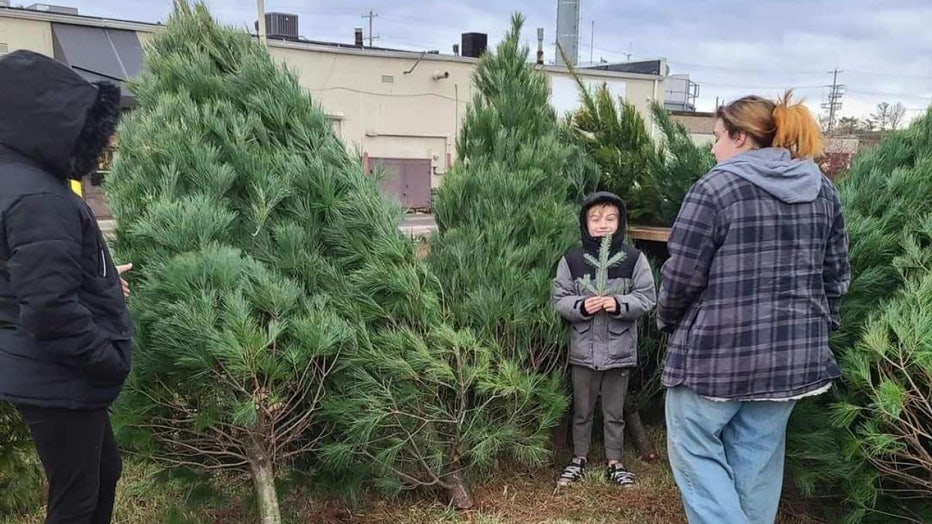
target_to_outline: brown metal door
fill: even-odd
[[[385,177],[380,180],[379,184],[384,194],[395,198],[405,207],[411,209],[429,209],[431,194],[431,159],[391,158],[369,157],[369,170],[370,174],[380,169],[385,171]]]

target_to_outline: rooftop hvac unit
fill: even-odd
[[[272,13],[266,13],[266,26],[267,36],[272,37],[276,37],[288,39],[298,39],[299,35],[298,20],[298,16],[293,14],[280,13],[274,12]]]
[[[461,49],[463,57],[469,57],[478,58],[487,51],[487,34],[474,32],[470,33],[463,33],[461,36],[462,49]]]

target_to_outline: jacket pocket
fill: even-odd
[[[112,336],[110,345],[95,359],[87,362],[82,366],[84,374],[91,382],[98,385],[107,386],[121,385],[124,381],[129,372],[130,367],[128,346],[130,342],[128,337]]]
[[[686,317],[681,320],[678,324],[670,339],[670,345],[685,348],[689,347],[689,339],[695,323],[698,316],[700,305],[698,304],[689,309]]]
[[[627,365],[636,365],[637,355],[637,331],[635,322],[630,320],[623,320],[613,318],[609,320],[608,328],[607,353],[610,361]]]
[[[570,333],[570,362],[575,364],[590,365],[592,364],[592,321],[584,321],[571,324]]]

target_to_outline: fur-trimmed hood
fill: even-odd
[[[120,115],[120,87],[110,82],[89,83],[67,66],[51,58],[29,51],[20,50],[0,57],[0,147],[7,147],[39,163],[62,179],[79,179],[93,170],[116,129]]]

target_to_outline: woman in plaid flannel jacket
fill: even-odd
[[[691,522],[726,523],[773,523],[782,487],[786,424],[797,399],[827,391],[841,372],[828,345],[830,331],[838,327],[839,304],[849,285],[848,240],[837,190],[811,159],[821,152],[822,137],[819,125],[803,104],[791,102],[791,92],[776,102],[750,95],[718,109],[713,151],[719,163],[689,190],[669,238],[670,258],[664,266],[658,304],[658,323],[671,333],[663,378],[667,391],[668,446],[675,475]]]

